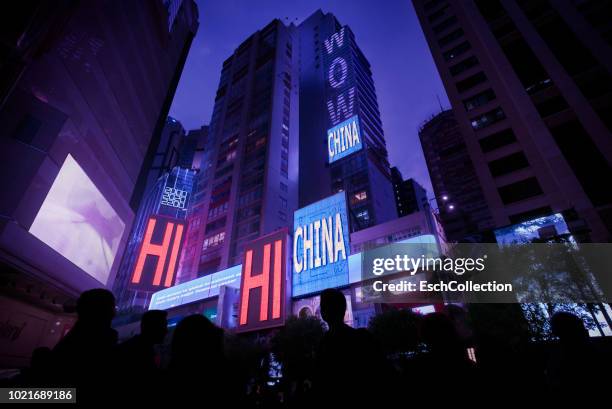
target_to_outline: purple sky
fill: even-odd
[[[357,42],[371,63],[391,165],[399,167],[405,178],[412,177],[425,186],[433,197],[431,186],[417,132],[419,124],[440,110],[437,95],[444,107],[450,106],[410,0],[262,0],[197,0],[200,16],[200,26],[193,43],[169,114],[180,121],[186,129],[194,129],[210,121],[222,63],[242,41],[276,17],[285,22],[299,23],[319,8],[326,12],[333,12],[342,24],[348,24],[355,34]]]

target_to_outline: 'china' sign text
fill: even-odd
[[[298,296],[320,291],[327,288],[348,285],[349,232],[345,192],[341,192],[296,211],[294,215],[292,296]]]

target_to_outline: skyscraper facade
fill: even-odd
[[[160,138],[155,155],[148,172],[147,177],[146,184],[144,189],[145,195],[156,185],[159,178],[173,169],[178,164],[180,152],[180,148],[185,136],[185,130],[179,121],[171,117],[167,117],[164,128],[162,130]]]
[[[471,159],[468,152],[463,135],[452,110],[446,110],[437,114],[422,124],[419,130],[419,135],[436,200],[439,206],[438,212],[440,220],[444,228],[447,240],[452,241],[462,241],[494,227],[493,222]]]
[[[300,49],[300,182],[299,201],[301,207],[341,191],[345,191],[347,195],[352,230],[359,230],[397,217],[385,141],[370,64],[358,46],[350,27],[342,25],[333,14],[318,10],[299,25]]]
[[[413,0],[415,8],[445,87],[495,226],[501,226],[544,215],[565,211],[575,215],[574,226],[581,226],[586,240],[609,241],[612,228],[612,191],[601,184],[612,177],[612,141],[610,113],[612,109],[612,49],[610,45],[610,23],[596,17],[606,6],[604,1],[581,2],[534,0],[484,0],[470,1],[448,0]]]
[[[117,305],[121,311],[136,306],[145,307],[153,290],[148,291],[131,288],[130,279],[132,278],[136,263],[145,235],[149,220],[153,216],[162,216],[174,220],[186,220],[195,180],[196,172],[190,169],[185,169],[177,166],[159,177],[155,184],[147,191],[136,214],[134,222],[118,272],[114,283],[113,290],[117,300]]]
[[[411,178],[405,180],[397,167],[391,167],[391,174],[395,196],[395,199],[398,216],[400,217],[429,208],[429,203],[426,189],[415,180]]]
[[[51,0],[14,2],[3,8],[0,29],[0,269],[2,320],[10,327],[19,328],[19,337],[1,343],[0,368],[18,368],[30,365],[32,351],[38,347],[53,347],[74,324],[76,317],[64,307],[74,305],[79,294],[91,288],[113,288],[136,215],[136,208],[129,203],[140,180],[144,188],[149,168],[147,158],[152,159],[188,52],[198,27],[198,12],[194,0],[185,0],[178,6],[171,26],[162,0],[139,2],[95,0],[84,2]]]
[[[142,4],[118,1],[66,2],[18,2],[11,5],[12,22],[1,26],[3,79],[0,112],[0,215],[0,256],[4,272],[18,283],[27,276],[37,280],[37,291],[53,288],[64,296],[75,296],[86,289],[105,286],[111,289],[136,213],[129,203],[142,171],[153,140],[158,140],[187,54],[198,27],[198,12],[194,1],[184,0],[177,10],[172,26],[168,27],[168,14],[161,0]],[[45,307],[60,301],[62,297],[49,300]]]
[[[199,226],[201,246],[191,258],[197,257],[197,267],[194,262],[188,263],[180,274],[182,281],[211,273],[241,263],[244,245],[255,238],[290,224],[292,215],[297,206],[299,85],[297,35],[294,25],[286,26],[277,19],[245,40],[223,64],[209,131],[209,167],[201,169],[190,223]]]

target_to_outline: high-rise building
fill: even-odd
[[[455,118],[452,110],[447,110],[435,115],[423,124],[418,131],[436,200],[439,206],[438,214],[445,231],[447,241],[461,241],[479,234],[494,227],[478,178],[471,160],[460,128]]]
[[[146,184],[144,189],[145,195],[156,185],[160,177],[169,172],[178,164],[181,146],[185,137],[185,131],[181,123],[172,117],[167,117],[164,128],[162,130],[161,135],[153,161],[148,171]]]
[[[0,90],[0,255],[5,293],[27,301],[31,308],[25,314],[16,303],[10,307],[13,313],[25,318],[32,334],[51,337],[45,329],[54,322],[65,301],[90,288],[112,286],[133,221],[135,208],[129,204],[138,181],[147,179],[141,170],[149,154],[152,160],[190,45],[198,27],[198,12],[194,0],[183,0],[169,29],[168,14],[161,0],[144,3],[94,0],[86,2],[51,1],[39,2],[15,2],[3,10],[0,30],[2,83]],[[7,299],[3,298],[2,311],[7,310]],[[40,342],[48,340],[37,339],[27,353]],[[58,337],[62,331],[53,331]]]
[[[333,14],[318,10],[299,25],[300,49],[300,174],[299,205],[303,207],[340,191],[345,191],[349,200],[351,230],[356,231],[397,217],[384,136],[370,64],[358,46],[351,28],[341,24]]]
[[[185,232],[182,239],[181,253],[177,261],[178,265],[175,281],[179,282],[184,263],[188,262],[189,255],[193,253],[192,248],[197,245],[198,225],[191,222],[194,204],[201,200],[201,195],[196,195],[200,171],[205,146],[208,142],[208,125],[186,132],[180,122],[169,116],[162,132],[161,139],[155,159],[149,173],[149,183],[139,206],[126,248],[113,288],[120,311],[131,311],[147,305],[151,293],[160,288],[136,288],[130,283],[149,221],[152,216],[160,216],[173,220],[186,221]]]
[[[198,129],[189,131],[188,138],[192,138],[196,140],[195,149],[191,168],[198,172],[194,181],[193,192],[189,206],[187,218],[188,223],[186,236],[177,275],[177,282],[179,283],[190,280],[198,276],[200,255],[204,239],[205,230],[201,228],[202,216],[206,206],[206,190],[208,186],[213,168],[214,146],[215,148],[214,139],[210,138],[209,127],[206,125]]]
[[[240,264],[245,243],[290,224],[292,215],[297,206],[299,77],[298,70],[297,36],[295,25],[285,26],[280,20],[275,20],[246,39],[223,64],[209,131],[208,144],[210,148],[209,167],[201,169],[189,224],[199,226],[200,247],[195,254],[189,255],[193,262],[186,262],[179,276],[184,281]]]
[[[605,1],[578,2],[538,0],[412,0],[445,87],[468,153],[496,227],[559,212],[576,215],[569,228],[574,230],[581,226],[586,240],[609,241],[612,228],[612,190],[605,188],[601,182],[612,179],[612,75],[612,48],[610,42],[610,20],[597,18],[607,7]]]
[[[395,200],[398,216],[401,217],[415,212],[422,211],[429,208],[429,203],[426,189],[415,180],[411,178],[404,180],[400,170],[396,167],[391,167],[391,174],[395,196]]]
[[[162,288],[156,288],[140,290],[135,288],[130,288],[130,283],[145,236],[145,232],[152,216],[162,216],[174,220],[186,220],[196,178],[196,171],[189,169],[185,169],[177,166],[168,172],[164,173],[146,193],[136,214],[123,257],[113,287],[119,309],[124,310],[133,307],[146,307],[152,292]],[[183,241],[187,240],[187,233]]]

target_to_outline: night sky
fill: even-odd
[[[450,106],[410,0],[207,0],[196,0],[199,8],[200,26],[191,48],[169,115],[180,121],[187,130],[197,128],[210,121],[222,63],[242,41],[275,18],[279,18],[286,23],[293,22],[297,24],[318,9],[335,14],[341,23],[349,25],[355,34],[357,42],[371,63],[391,165],[399,167],[405,177],[413,177],[428,189],[429,195],[433,196],[431,186],[417,132],[419,124],[440,110],[439,98],[444,107]]]

